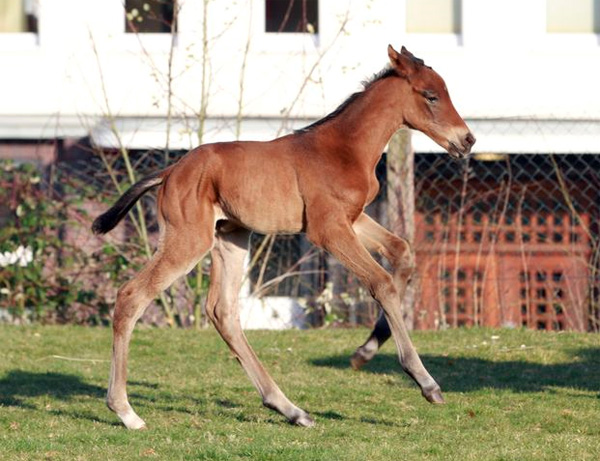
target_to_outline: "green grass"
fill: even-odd
[[[350,370],[347,358],[365,338],[367,330],[248,332],[248,336],[263,362],[290,399],[313,414],[318,425],[311,429],[289,426],[281,416],[262,407],[256,392],[215,331],[136,330],[132,344],[129,389],[131,403],[148,425],[148,431],[128,432],[104,405],[111,337],[111,330],[70,327],[0,327],[0,459],[127,460],[131,459],[368,460],[384,459],[401,460],[600,460],[600,335],[480,329],[413,333],[414,341],[427,367],[444,389],[447,406],[428,405],[412,382],[400,372],[391,342],[361,373]],[[82,361],[66,360],[55,356],[86,359]]]

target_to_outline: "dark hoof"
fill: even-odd
[[[357,350],[352,356],[350,359],[351,367],[355,370],[360,370],[364,365],[370,361],[372,357],[367,358],[364,354],[360,349],[357,349]]]
[[[429,391],[427,391],[423,390],[422,393],[425,398],[431,403],[436,404],[445,404],[445,401],[442,395],[441,390],[439,387],[437,387]]]
[[[359,352],[355,352],[351,358],[350,357],[350,362],[352,369],[356,370],[360,370],[365,363],[367,363],[367,359],[366,361]]]

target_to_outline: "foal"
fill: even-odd
[[[92,228],[95,233],[105,233],[113,229],[143,194],[159,185],[157,202],[160,237],[157,251],[141,271],[118,290],[113,322],[114,343],[107,398],[107,404],[129,429],[142,429],[146,425],[129,404],[126,391],[128,348],[134,325],[150,302],[176,279],[190,271],[208,251],[212,255],[211,280],[206,309],[209,317],[259,392],[265,406],[281,413],[294,425],[313,426],[312,418],[288,399],[266,371],[248,343],[240,325],[238,301],[250,231],[266,234],[304,232],[312,243],[332,254],[361,280],[381,307],[397,348],[401,367],[419,386],[424,397],[432,403],[443,403],[440,387],[424,367],[409,338],[402,318],[401,305],[407,282],[414,268],[413,252],[407,241],[390,233],[363,212],[379,191],[374,169],[392,134],[403,126],[421,130],[456,158],[468,155],[475,139],[454,107],[441,77],[403,47],[400,54],[389,45],[388,53],[391,66],[379,74],[359,93],[354,94],[335,111],[316,123],[294,133],[268,142],[229,142],[203,145],[191,151],[177,163],[137,182],[107,211],[95,220]],[[393,273],[387,273],[368,252],[379,253],[389,261]]]

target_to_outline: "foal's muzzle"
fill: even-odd
[[[456,158],[463,158],[467,156],[471,151],[472,146],[476,143],[476,139],[472,133],[468,132],[460,141],[456,142],[449,142],[448,152],[451,157]]]

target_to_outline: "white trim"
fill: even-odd
[[[32,32],[23,32],[19,33],[0,33],[0,50],[18,51],[39,50],[39,34]],[[2,71],[6,72],[6,68]]]
[[[118,148],[121,142],[128,149],[164,149],[167,141],[167,120],[160,117],[119,117],[114,122],[114,126],[119,135],[119,139],[116,138],[107,119],[94,126],[90,133],[93,144],[107,148]],[[197,118],[179,118],[171,121],[169,141],[169,148],[186,150],[196,147],[198,143],[197,131],[199,123]],[[240,139],[244,140],[265,141],[275,138],[284,120],[277,118],[245,118],[242,122]],[[236,121],[234,117],[212,117],[205,120],[203,139],[204,143],[223,142],[235,140],[235,127]],[[292,130],[306,126],[309,122],[303,119],[285,120],[286,124]]]
[[[478,118],[465,120],[478,139],[473,152],[532,153],[600,153],[600,120],[590,119],[504,119],[486,119]],[[119,142],[115,137],[107,120],[94,116],[56,115],[50,116],[32,115],[0,116],[0,139],[37,139],[76,138],[90,135],[93,143],[106,148],[119,148]],[[164,149],[166,141],[166,119],[161,117],[118,117],[115,121],[115,126],[125,147],[132,149]],[[285,120],[275,117],[245,117],[242,122],[241,139],[265,141],[275,138]],[[186,119],[179,118],[171,121],[170,148],[187,150],[197,146],[197,119],[191,117]],[[231,141],[235,139],[235,117],[209,117],[205,124],[204,142]],[[444,153],[443,149],[421,133],[415,131],[412,136],[414,151],[424,153]],[[301,128],[311,123],[313,119],[294,119],[285,121],[290,130]]]
[[[520,119],[471,119],[466,122],[478,139],[473,152],[532,153],[600,153],[600,120]],[[125,147],[132,149],[164,149],[166,141],[166,120],[158,117],[147,118],[141,117],[115,119],[115,126]],[[262,141],[274,139],[284,120],[277,118],[245,118],[242,123],[242,140],[258,140]],[[190,118],[185,120],[181,119],[172,122],[169,140],[171,149],[190,149],[198,145],[196,134],[197,119]],[[232,117],[208,118],[205,124],[204,142],[209,143],[235,140],[235,119]],[[120,145],[106,121],[96,125],[91,131],[91,137],[94,144],[108,148],[116,148]],[[414,151],[422,153],[444,153],[443,149],[421,133],[414,131],[413,142]],[[312,120],[302,119],[286,120],[290,130],[300,128],[309,124]]]
[[[79,138],[89,135],[89,128],[95,125],[100,121],[100,117],[90,116],[83,116],[69,115],[63,116],[59,114],[49,115],[10,115],[0,114],[0,139],[14,139],[47,140],[59,138]]]
[[[473,149],[473,153],[486,152],[537,154],[545,154],[549,153],[566,154],[600,153],[600,120],[577,120],[501,119],[476,119],[467,121],[468,126],[478,139]],[[415,132],[412,138],[414,152],[425,153],[443,153],[443,149],[421,133]]]

